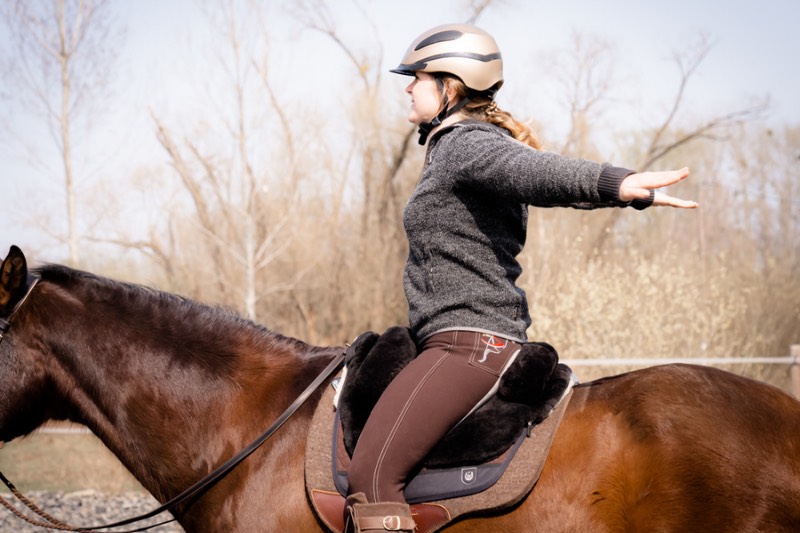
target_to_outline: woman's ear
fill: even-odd
[[[453,103],[457,101],[458,92],[457,87],[457,82],[453,78],[445,76],[443,79],[445,93],[447,97],[447,101]]]

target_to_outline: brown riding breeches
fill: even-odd
[[[520,345],[499,336],[469,331],[448,331],[433,335],[425,341],[417,358],[407,365],[390,384],[375,406],[363,430],[353,454],[349,475],[349,493],[364,492],[369,502],[404,502],[403,491],[409,476],[440,439],[478,404],[493,389],[510,360],[520,349]]]

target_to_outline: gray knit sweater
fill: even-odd
[[[410,326],[419,340],[449,328],[484,331],[524,342],[531,321],[525,293],[515,284],[522,270],[516,258],[526,241],[527,206],[564,206],[587,208],[629,205],[618,200],[619,183],[632,171],[535,150],[515,140],[503,129],[484,122],[470,120],[457,123],[438,132],[430,139],[422,175],[404,211],[404,224],[410,248],[404,275],[404,287],[409,306]]]

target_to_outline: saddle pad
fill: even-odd
[[[482,464],[471,466],[459,466],[447,468],[424,468],[412,478],[403,491],[407,503],[415,503],[454,498],[482,492],[496,483],[508,466],[519,448],[526,438],[527,428],[521,428],[518,436],[510,448],[496,459]],[[334,483],[339,493],[343,496],[347,495],[350,458],[345,448],[341,433],[342,429],[338,414],[335,415],[331,450],[335,467],[332,472]]]
[[[451,520],[463,515],[485,510],[494,511],[510,507],[517,503],[529,493],[538,479],[554,437],[572,394],[572,381],[563,396],[550,415],[533,429],[530,436],[523,439],[509,466],[495,484],[483,491],[475,494],[453,498],[437,500],[433,502],[446,508]],[[314,501],[312,491],[320,491],[338,493],[332,476],[333,468],[331,446],[335,414],[332,402],[335,390],[328,387],[319,403],[311,423],[306,446],[306,460],[305,469],[306,487],[310,501]]]

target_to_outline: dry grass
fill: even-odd
[[[93,434],[53,434],[37,432],[27,437],[7,443],[0,452],[0,471],[22,491],[42,490],[70,492],[91,489],[110,494],[117,494],[127,492],[144,492],[143,488],[127,471],[116,458]]]

